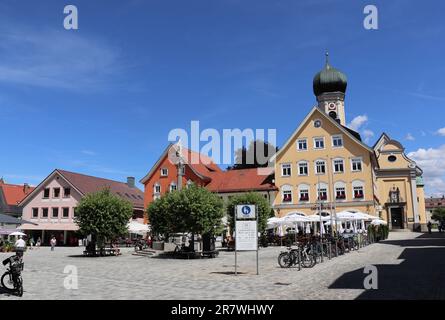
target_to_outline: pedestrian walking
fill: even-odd
[[[430,220],[427,224],[428,232],[429,234],[433,233],[431,232],[432,226],[432,224]]]
[[[39,236],[36,242],[36,248],[37,250],[40,246],[41,244],[41,239]]]
[[[17,241],[15,243],[14,248],[15,246],[16,255],[19,256],[23,256],[24,251],[25,251],[27,246],[25,241],[23,240],[21,236],[19,236]]]
[[[55,237],[56,236],[53,236],[50,241],[51,249],[51,251],[54,251],[55,246],[57,241]]]

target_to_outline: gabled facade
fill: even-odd
[[[318,107],[314,107],[291,137],[277,154],[275,164],[275,184],[279,191],[274,203],[274,207],[280,217],[295,211],[310,215],[319,211],[320,200],[326,212],[331,212],[331,203],[339,210],[355,209],[371,214],[375,213],[375,203],[373,183],[373,163],[372,150],[360,141],[358,134],[348,129],[330,117]]]
[[[204,187],[220,196],[224,201],[228,201],[232,196],[248,192],[256,192],[262,194],[271,204],[275,197],[276,189],[272,181],[272,177],[259,174],[257,169],[247,169],[223,171],[207,156],[182,147],[178,144],[170,144],[164,151],[161,156],[146,176],[140,181],[144,186],[144,203],[145,207],[166,193],[186,187],[192,183],[199,186]]]
[[[143,219],[143,193],[134,184],[134,178],[128,178],[127,183],[110,180],[57,169],[46,178],[30,193],[21,201],[20,206],[23,211],[22,218],[35,224],[25,223],[20,227],[36,240],[40,237],[43,244],[48,244],[51,236],[55,235],[59,244],[72,245],[77,245],[78,236],[76,231],[79,229],[77,225],[74,221],[75,213],[75,209],[82,198],[87,194],[99,191],[105,188],[109,188],[112,193],[132,203],[134,212],[133,218]]]
[[[377,160],[378,166],[375,170],[376,175],[377,187],[380,203],[379,210],[381,215],[388,223],[391,229],[410,229],[417,228],[427,223],[425,208],[425,200],[423,187],[422,170],[410,159],[406,156],[404,147],[397,141],[390,138],[387,134],[383,133],[375,145],[374,150]]]
[[[275,157],[275,184],[279,191],[274,202],[274,208],[278,216],[283,216],[295,211],[306,214],[322,213],[333,214],[337,211],[348,210],[355,210],[378,216],[387,221],[391,229],[418,229],[426,226],[424,190],[422,171],[405,153],[402,145],[384,133],[372,149],[362,142],[359,134],[346,126],[345,96],[347,84],[346,75],[331,66],[327,59],[325,68],[314,77],[313,86],[318,104],[309,113]]]

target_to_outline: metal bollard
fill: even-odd
[[[302,257],[301,252],[301,246],[298,246],[298,263],[299,271],[301,271],[301,261]]]
[[[330,261],[332,259],[331,255],[332,245],[331,247],[331,242],[328,242],[327,245],[328,245],[329,259]]]

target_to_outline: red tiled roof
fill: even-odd
[[[25,193],[25,186],[23,185],[18,185],[6,184],[1,181],[0,182],[0,188],[2,189],[7,205],[14,206],[15,206],[21,201],[25,198],[25,196],[34,190],[34,188],[32,187],[28,187],[27,191]]]
[[[211,177],[215,173],[222,172],[218,165],[215,164],[211,158],[207,156],[191,150],[186,148],[182,148],[182,153],[183,157],[186,161],[196,172],[202,176],[207,177]],[[199,160],[199,162],[195,163],[194,159]]]
[[[128,186],[126,182],[120,182],[107,179],[90,176],[77,173],[70,172],[63,170],[56,170],[76,188],[85,195],[91,193],[99,191],[105,188],[109,188],[111,192],[132,203],[134,207],[143,208],[144,206],[143,201],[144,193],[136,187],[132,188]]]
[[[206,186],[210,191],[217,192],[230,192],[253,191],[268,191],[277,190],[270,180],[270,176],[267,176],[258,174],[258,169],[255,168],[251,169],[246,169],[222,171],[212,173],[211,178],[211,182]]]

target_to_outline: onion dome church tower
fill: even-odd
[[[345,74],[329,65],[329,56],[326,52],[326,63],[324,69],[316,74],[313,80],[313,90],[318,102],[318,107],[331,117],[344,126],[346,126],[344,103],[345,94],[347,86],[347,78]]]

